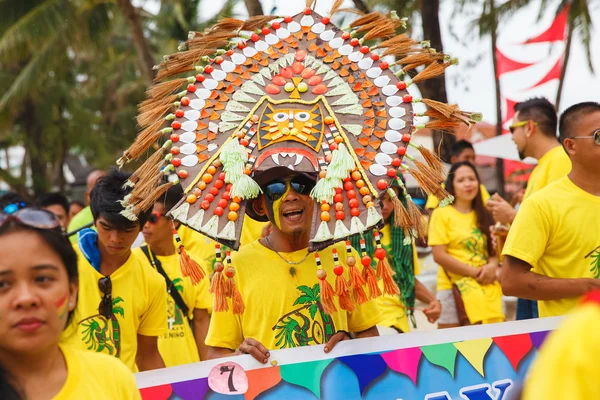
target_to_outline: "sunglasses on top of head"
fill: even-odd
[[[592,135],[584,136],[578,136],[570,137],[570,139],[576,139],[593,138],[596,145],[600,145],[600,129],[594,131]]]
[[[48,211],[32,208],[23,208],[11,213],[0,213],[0,227],[10,220],[13,220],[23,225],[38,229],[54,229],[60,227],[60,223],[54,214]]]
[[[264,189],[264,193],[270,201],[275,201],[281,198],[286,192],[289,186],[297,193],[303,195],[308,195],[315,186],[315,182],[308,178],[300,175],[301,176],[296,176],[290,179],[276,180],[266,185]]]

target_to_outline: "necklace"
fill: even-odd
[[[279,252],[274,249],[270,242],[267,235],[266,237],[265,235],[265,240],[269,248],[274,252],[284,261],[288,264],[295,265],[297,265],[303,263],[307,258],[309,256],[310,252],[307,251],[307,253],[301,260],[297,261],[292,261],[288,260],[282,256]]]

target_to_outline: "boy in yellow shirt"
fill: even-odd
[[[597,166],[600,155],[600,103],[586,102],[574,105],[563,113],[560,120],[560,138],[573,166],[569,175],[540,190],[523,203],[509,232],[503,253],[506,257],[501,281],[504,294],[539,300],[539,317],[562,315],[570,311],[575,305],[579,296],[594,288],[600,287],[600,266],[598,262],[600,257],[600,171]]]
[[[133,372],[162,368],[164,364],[158,349],[157,340],[167,329],[165,280],[149,266],[147,260],[133,254],[130,248],[149,216],[149,212],[141,213],[137,222],[132,222],[120,214],[124,209],[120,202],[130,191],[123,188],[129,176],[116,170],[99,180],[91,193],[90,205],[97,232],[89,228],[81,231],[75,249],[78,255],[79,285],[79,298],[74,320],[69,330],[65,331],[64,340],[81,349],[105,353],[120,358]]]
[[[177,227],[180,223],[174,223],[165,216],[166,212],[173,207],[180,199],[183,193],[182,186],[178,185],[171,188],[154,205],[151,214],[142,231],[147,245],[133,250],[142,257],[147,257],[153,266],[167,280],[167,314],[168,332],[158,338],[158,346],[162,357],[167,367],[196,362],[207,358],[207,348],[204,342],[210,321],[210,314],[212,307],[212,299],[208,291],[209,279],[205,278],[198,285],[193,285],[191,279],[183,276],[180,266],[180,261],[173,233],[173,226]],[[195,256],[188,244],[184,242],[187,254],[195,261]]]

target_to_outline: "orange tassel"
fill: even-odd
[[[209,292],[214,295],[214,311],[217,312],[228,311],[229,309],[227,301],[227,297],[225,295],[225,284],[223,274],[224,266],[222,262],[216,261],[214,266],[215,272],[212,277]]]
[[[348,284],[345,279],[342,275],[336,276],[335,289],[335,293],[338,297],[338,301],[340,308],[346,311],[350,312],[354,311],[355,307],[351,299]]]
[[[363,277],[366,282],[369,289],[369,299],[374,299],[381,296],[382,293],[378,286],[377,278],[373,269],[370,265],[363,268]]]
[[[320,289],[321,303],[324,309],[328,314],[332,314],[338,311],[337,310],[333,301],[334,293],[333,287],[331,285],[325,278],[323,279],[319,278]],[[326,274],[326,273],[323,269],[322,271]]]
[[[386,295],[395,296],[400,294],[400,290],[397,284],[393,279],[394,272],[389,264],[386,259],[382,259],[384,260],[379,260],[377,267],[377,271],[381,278],[383,282],[384,286],[384,292]]]
[[[188,255],[183,246],[179,247],[180,261],[180,265],[182,272],[183,276],[189,276],[191,280],[193,285],[197,285],[205,276],[205,273],[201,266]]]
[[[363,287],[366,283],[359,270],[356,266],[356,260],[354,256],[348,256],[346,260],[349,270],[349,286],[352,291],[352,294],[355,302],[360,305],[366,303],[368,300],[367,296]]]
[[[234,280],[231,278],[224,280],[224,291],[225,297],[230,298],[232,298],[235,284]]]
[[[234,283],[233,282],[232,293],[232,306],[233,314],[243,314],[245,310],[245,306],[242,297]]]

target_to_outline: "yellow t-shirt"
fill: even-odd
[[[166,286],[164,278],[152,268],[146,258],[140,258],[133,252],[125,263],[111,275],[113,315],[110,321],[99,314],[99,305],[103,296],[98,287],[98,282],[103,276],[92,267],[81,253],[79,249],[75,247],[78,256],[79,286],[78,302],[74,317],[74,322],[62,336],[65,342],[79,349],[105,353],[121,359],[132,371],[137,372],[135,361],[137,350],[137,334],[148,336],[159,336],[165,333],[167,328],[166,297]]]
[[[338,311],[331,316],[324,311],[320,304],[320,292],[314,254],[308,254],[306,249],[290,253],[279,253],[284,259],[304,262],[294,265],[286,263],[273,251],[265,247],[258,241],[254,241],[232,254],[232,263],[236,270],[235,280],[246,307],[244,315],[235,315],[230,311],[213,313],[206,342],[208,346],[235,349],[247,338],[253,338],[259,341],[268,349],[278,349],[326,343],[329,338],[339,330],[358,332],[374,327],[380,320],[380,314],[374,301],[370,301],[360,306],[352,313],[339,309],[336,297],[334,300]],[[346,252],[344,243],[338,243],[319,252],[322,266],[327,273],[327,279],[334,287],[333,258],[331,248],[335,246],[339,255],[340,262],[345,266]],[[355,251],[354,256],[361,262]],[[346,277],[348,272],[345,267]]]
[[[523,198],[524,200],[550,183],[564,177],[570,173],[572,166],[571,162],[563,147],[559,145],[549,151],[540,158],[537,165],[533,170],[528,181],[527,188]]]
[[[439,199],[434,195],[429,195],[427,199],[427,201],[425,205],[425,209],[430,209],[432,210],[439,207]],[[483,184],[480,184],[480,188],[483,204],[485,205],[490,197],[489,193]],[[441,186],[445,188],[445,184],[443,182]]]
[[[600,196],[595,196],[580,189],[566,176],[537,192],[523,203],[509,232],[503,251],[504,256],[508,255],[523,260],[532,266],[532,272],[555,278],[600,278],[600,212]],[[578,298],[568,298],[559,300],[538,301],[540,317],[564,315],[576,305]]]
[[[405,306],[400,296],[391,296],[384,294],[376,299],[377,305],[381,314],[381,321],[378,325],[396,328],[405,333],[410,331],[409,321]],[[380,230],[382,247],[386,250],[387,254],[391,254],[392,247],[391,244],[391,229],[388,223]],[[419,274],[418,256],[416,251],[416,247],[413,242],[412,247],[412,253],[415,276]],[[383,281],[379,280],[379,285],[383,293]]]
[[[141,398],[134,376],[122,362],[103,354],[95,354],[91,352],[78,350],[65,346],[60,346],[67,366],[67,378],[63,387],[53,400],[71,400],[75,399],[98,400],[112,399],[127,400],[137,400]]]
[[[448,254],[463,263],[478,268],[488,263],[487,238],[478,227],[476,214],[474,210],[467,214],[461,213],[451,206],[434,209],[429,225],[428,246],[445,245]],[[499,282],[487,285],[480,285],[474,278],[461,276],[448,271],[452,281],[460,290],[465,306],[465,310],[471,323],[482,322],[492,322],[504,319],[502,309],[502,292]],[[452,285],[441,265],[438,269],[437,291],[452,289]]]
[[[585,400],[600,399],[600,386],[597,381],[600,374],[600,366],[597,362],[600,358],[600,343],[597,335],[600,329],[600,305],[591,303],[586,303],[578,308],[562,322],[559,329],[551,333],[544,343],[528,374],[523,393],[523,400],[554,399]]]
[[[162,266],[172,283],[171,290],[178,291],[190,311],[187,319],[168,292],[167,294],[167,320],[168,332],[158,338],[158,347],[166,367],[192,363],[200,361],[197,345],[191,328],[188,319],[192,319],[194,309],[203,309],[212,310],[212,298],[208,291],[210,278],[206,277],[197,285],[193,285],[190,279],[182,275],[179,262],[179,257],[176,253],[170,256],[154,256],[160,261]],[[137,256],[146,257],[140,248],[132,250]]]

